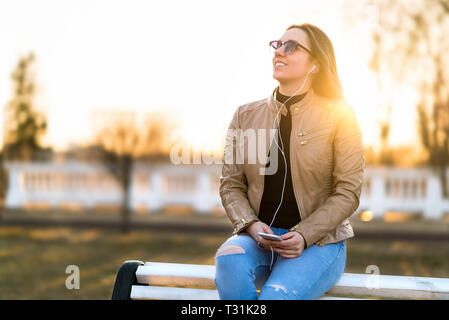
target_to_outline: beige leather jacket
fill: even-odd
[[[305,239],[307,247],[316,244],[321,246],[352,237],[354,233],[348,219],[358,208],[365,165],[361,134],[354,112],[344,100],[326,98],[316,95],[310,87],[306,96],[299,102],[291,106],[292,118],[292,130],[290,144],[290,161],[293,188],[300,214],[301,221],[289,230],[299,232]],[[274,91],[271,97],[240,106],[235,113],[230,124],[227,137],[219,191],[223,206],[234,227],[233,234],[245,233],[244,229],[258,219],[259,208],[264,188],[264,174],[268,167],[268,151],[264,153],[266,157],[262,160],[257,157],[254,163],[249,155],[248,146],[256,146],[258,150],[268,150],[274,138],[269,129],[279,128],[280,114],[275,124],[276,111],[281,107],[281,114],[287,113],[286,106],[274,101]],[[259,139],[253,140],[246,138],[241,142],[234,132],[252,131],[257,131]],[[234,160],[239,151],[244,152],[244,162]],[[274,149],[270,154],[277,154]]]

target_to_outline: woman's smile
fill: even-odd
[[[279,60],[275,60],[274,62],[274,66],[275,70],[276,68],[285,67],[287,64],[284,62]]]

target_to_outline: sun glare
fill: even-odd
[[[333,1],[301,4],[285,1],[290,13],[272,12],[272,4],[258,2],[241,4],[236,2],[218,6],[197,2],[182,5],[187,8],[201,5],[209,14],[205,17],[193,11],[188,18],[182,11],[173,13],[169,4],[162,4],[154,8],[144,1],[139,3],[139,10],[134,10],[124,3],[108,4],[108,13],[104,14],[104,1],[92,6],[82,3],[74,5],[75,10],[69,12],[65,6],[56,1],[41,7],[30,1],[29,6],[40,9],[38,14],[27,15],[27,25],[21,25],[16,18],[22,11],[20,5],[11,2],[0,11],[0,38],[5,39],[3,46],[11,49],[0,53],[0,85],[6,89],[11,83],[10,75],[19,56],[33,50],[36,55],[41,103],[48,111],[48,132],[44,142],[61,150],[74,143],[86,143],[92,134],[89,118],[91,110],[102,108],[157,109],[166,104],[172,105],[182,117],[180,130],[183,140],[188,141],[194,149],[210,152],[222,152],[225,132],[232,114],[239,105],[267,97],[276,83],[272,80],[271,57],[265,55],[268,51],[267,41],[281,34],[289,24],[307,22],[318,25],[327,33],[334,44],[339,73],[347,99],[354,109],[362,131],[364,144],[379,147],[379,97],[374,76],[366,64],[370,48],[359,42],[362,36],[355,37],[352,29],[343,27],[337,3]],[[394,104],[390,141],[393,145],[415,141],[415,96],[409,88],[393,88],[391,100]],[[3,107],[11,97],[11,91],[3,90],[0,94],[0,103]],[[245,14],[257,4],[260,14],[253,18]],[[40,21],[52,21],[56,15],[60,28],[54,29],[51,23],[41,25]],[[227,16],[231,13],[236,15],[231,25]],[[152,12],[154,19],[148,19],[145,11]],[[194,45],[189,39],[202,39]],[[328,10],[319,11],[325,2]],[[161,42],[162,39],[177,39],[169,42]],[[214,28],[203,28],[213,22]],[[14,36],[3,30],[14,30]],[[116,25],[117,20],[124,21],[123,25]],[[211,39],[206,47],[203,39]],[[0,126],[4,123],[0,115]],[[185,110],[192,110],[189,116]],[[29,25],[35,26],[31,31]],[[158,41],[147,41],[153,38]]]

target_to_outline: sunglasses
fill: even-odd
[[[280,40],[274,40],[269,42],[270,47],[276,50],[282,47],[283,47],[283,53],[287,55],[291,54],[295,51],[298,46],[307,52],[312,55],[312,52],[304,46],[293,40],[289,40],[285,42],[283,42]]]

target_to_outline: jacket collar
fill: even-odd
[[[277,91],[278,87],[276,87],[273,91],[271,95],[268,99],[268,105],[274,114],[275,113],[277,112],[279,107],[281,107],[281,114],[285,116],[287,114],[287,110],[285,104],[281,103],[278,101],[275,102],[275,92]],[[296,103],[291,105],[290,108],[300,108],[311,103],[313,100],[315,96],[315,94],[312,87],[310,87],[306,95],[303,99]]]

